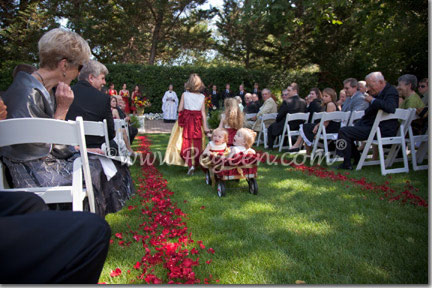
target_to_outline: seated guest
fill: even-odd
[[[227,130],[228,134],[228,140],[227,142],[228,146],[232,146],[234,137],[238,129],[243,128],[243,114],[240,110],[238,102],[235,98],[229,98],[224,100],[224,104],[225,110],[223,114],[221,114],[221,119],[218,128],[223,128]]]
[[[239,107],[241,112],[243,112],[244,108],[244,107],[242,103],[242,98],[239,96],[238,96],[233,97],[237,100],[238,104]]]
[[[322,112],[322,107],[323,109],[322,102],[322,95],[321,91],[317,88],[312,88],[310,91],[309,95],[308,95],[310,103],[307,107],[305,112],[308,113],[310,113],[309,116],[308,122],[310,123],[312,121],[313,115],[316,112]]]
[[[130,117],[124,112],[125,106],[125,102],[123,101],[119,101],[117,107],[116,107],[118,112],[119,118],[119,119],[123,119],[129,123],[130,124]],[[131,145],[133,143],[134,139],[138,133],[138,129],[135,127],[128,125],[129,136],[130,138],[129,140]]]
[[[275,113],[277,113],[277,105],[273,98],[272,97],[271,91],[266,88],[262,90],[262,98],[264,102],[262,106],[260,107],[258,112],[257,115],[250,119],[251,120],[246,121],[244,126],[247,128],[251,128],[255,131],[259,132],[261,129],[261,124],[262,120],[258,118],[266,114]],[[273,124],[274,120],[266,120],[265,124],[267,128],[272,122]]]
[[[360,81],[358,81],[358,83],[357,90],[360,91],[365,97],[366,91],[367,93],[366,81],[362,80]]]
[[[0,283],[7,284],[97,284],[107,255],[111,233],[110,227],[104,219],[97,215],[86,212],[56,211],[47,211],[48,207],[40,197],[33,193],[13,191],[15,192],[0,192],[0,246]]]
[[[127,133],[124,126],[123,128],[122,126],[122,134],[123,138],[119,139],[120,138],[114,138],[115,146],[118,147],[119,151],[121,151],[120,155],[124,155],[128,154],[128,156],[133,156],[134,152],[130,145],[130,143],[127,137]],[[124,116],[124,112],[120,109],[120,105],[121,105],[125,104],[120,104],[118,103],[119,99],[115,96],[111,96],[111,100],[110,102],[111,106],[111,110],[113,119],[123,119],[119,116],[121,112]]]
[[[410,74],[406,74],[398,77],[398,84],[397,89],[404,100],[398,107],[404,109],[412,108],[416,108],[417,115],[422,111],[425,105],[424,104],[419,96],[415,91],[417,87],[417,79],[415,75]]]
[[[245,101],[246,105],[243,110],[244,114],[251,114],[258,113],[259,108],[252,99],[252,94],[250,93],[246,93],[245,97]]]
[[[367,139],[369,135],[377,114],[380,109],[387,113],[394,113],[398,105],[398,92],[393,86],[386,82],[381,72],[373,72],[368,74],[365,79],[367,84],[369,95],[364,99],[371,104],[365,111],[365,115],[352,126],[346,127],[342,127],[339,131],[338,140],[344,140],[344,146],[337,145],[337,154],[344,158],[344,162],[338,166],[338,169],[347,169],[352,170],[351,158],[354,158],[354,165],[360,158],[360,154],[353,141],[361,141]],[[383,137],[395,136],[399,125],[396,119],[380,122],[380,130]]]
[[[75,32],[57,28],[46,32],[38,42],[40,63],[40,68],[31,75],[24,72],[19,72],[11,85],[3,96],[4,103],[8,106],[8,118],[19,118],[23,117],[65,119],[69,108],[73,101],[74,94],[69,85],[72,80],[76,78],[83,65],[88,62],[91,54],[90,48],[85,40]],[[3,162],[9,171],[14,188],[61,186],[72,184],[73,160],[80,156],[74,148],[41,143],[39,144],[22,144],[0,148]],[[125,202],[134,191],[134,187],[128,170],[120,170],[108,181],[97,156],[89,156],[89,161],[97,212],[101,216],[120,210]]]
[[[369,104],[370,103],[366,102],[365,97],[361,91],[358,91],[358,83],[356,79],[354,78],[348,78],[343,81],[345,94],[346,96],[345,101],[343,102],[341,111],[345,112],[358,111],[362,111],[366,109],[369,105]]]
[[[426,107],[427,105],[428,107],[428,78],[424,78],[419,81],[418,91],[421,96],[422,94],[422,101]]]
[[[106,119],[108,131],[108,136],[109,140],[112,140],[115,136],[113,117],[110,106],[110,97],[107,95],[101,92],[102,85],[106,85],[105,78],[108,73],[108,69],[101,63],[95,60],[91,60],[83,66],[78,77],[78,81],[72,88],[74,95],[73,101],[66,115],[66,120],[75,120],[77,116],[81,116],[86,121],[93,121],[97,122]],[[94,148],[100,148],[103,143],[105,143],[105,138],[102,136],[86,136],[86,141],[87,147]],[[114,141],[111,141],[112,145],[116,145]]]
[[[296,113],[305,112],[306,108],[306,102],[298,96],[298,86],[296,85],[294,86],[290,86],[282,92],[282,99],[283,99],[281,107],[279,109],[277,117],[276,122],[270,125],[268,129],[268,144],[269,150],[273,148],[275,138],[282,134],[284,127],[287,114],[291,114]],[[298,130],[301,121],[293,121],[289,123],[290,129]]]
[[[298,152],[300,149],[300,145],[303,139],[305,143],[307,154],[309,155],[311,151],[315,135],[318,131],[319,127],[319,123],[307,123],[302,125],[301,125],[299,130],[300,136],[297,141],[289,151],[290,152]],[[322,93],[323,109],[326,112],[330,112],[339,111],[336,102],[337,95],[335,90],[331,88],[325,88]],[[338,132],[341,123],[334,121],[326,121],[324,124],[327,133],[334,133]]]
[[[339,98],[337,102],[338,109],[341,110],[342,108],[342,106],[346,99],[346,93],[344,89],[340,90],[339,94]]]

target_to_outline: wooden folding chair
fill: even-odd
[[[320,121],[319,126],[317,133],[315,137],[313,149],[311,155],[311,161],[317,152],[319,140],[323,140],[323,146],[327,165],[330,165],[339,159],[336,156],[332,159],[329,151],[328,144],[329,141],[336,141],[338,137],[338,133],[327,133],[326,128],[324,124],[327,121],[334,121],[341,122],[341,127],[345,126],[350,116],[350,112],[334,111],[336,112],[321,112],[323,113]]]
[[[380,164],[381,168],[381,174],[384,175],[391,173],[395,173],[408,172],[409,170],[406,148],[405,136],[408,129],[405,128],[410,120],[415,111],[410,109],[396,109],[395,113],[386,113],[382,110],[378,111],[377,115],[359,161],[356,170],[360,170],[363,166]],[[379,127],[380,122],[389,120],[396,119],[400,120],[400,125],[396,136],[386,137],[382,137]],[[394,154],[397,150],[395,145],[401,145],[404,167],[400,168],[388,169],[394,161]],[[371,145],[377,145],[379,153],[379,160],[375,160],[365,161]],[[393,145],[386,160],[383,145]]]
[[[76,158],[73,163],[72,182],[71,186],[42,187],[22,188],[9,189],[5,187],[6,180],[3,173],[0,176],[0,190],[5,191],[18,191],[31,192],[37,194],[48,204],[53,203],[72,203],[72,209],[75,211],[83,211],[83,202],[87,196],[91,212],[95,213],[95,202],[85,139],[84,134],[84,129],[82,117],[77,117],[75,121],[67,121],[43,118],[21,118],[9,119],[0,121],[0,147],[18,144],[35,143],[41,143],[71,145],[79,145],[80,151],[80,157]],[[83,185],[83,173],[84,177],[85,187]]]
[[[287,114],[282,134],[280,137],[279,142],[279,152],[281,152],[283,148],[286,148],[291,149],[292,147],[292,137],[295,136],[299,136],[299,130],[291,130],[289,124],[289,122],[294,121],[305,121],[302,123],[307,123],[309,116],[310,112],[306,113],[299,113]],[[287,146],[283,147],[283,143],[285,138],[286,135],[288,138],[288,148]]]

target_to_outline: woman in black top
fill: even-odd
[[[301,137],[299,137],[296,143],[293,148],[297,148],[296,147],[297,142],[304,141],[306,146],[307,154],[310,154],[312,145],[313,145],[313,141],[315,136],[318,131],[319,125],[319,119],[314,123],[308,123],[303,125],[299,130]],[[337,99],[337,95],[335,90],[331,88],[325,88],[323,91],[322,103],[323,103],[321,107],[322,111],[329,112],[339,111],[339,110],[336,104]],[[340,122],[330,121],[326,121],[324,124],[328,133],[335,133],[339,131],[340,126]],[[293,149],[289,149],[290,152],[294,152]]]

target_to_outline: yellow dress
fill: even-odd
[[[187,167],[187,165],[180,155],[182,144],[183,127],[178,126],[178,121],[176,121],[173,127],[167,147],[164,158],[164,162],[169,165],[174,165]],[[202,152],[205,148],[205,135],[202,126],[201,128],[203,136],[202,147]]]

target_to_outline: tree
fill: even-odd
[[[0,5],[0,47],[0,62],[2,66],[9,61],[19,61],[32,63],[37,61],[37,43],[40,37],[48,30],[58,26],[48,9],[43,1],[36,1],[3,1]]]

